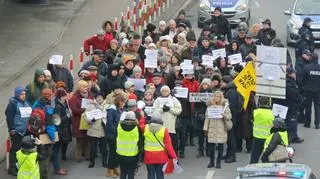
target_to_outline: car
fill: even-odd
[[[301,27],[303,23],[304,18],[309,17],[311,18],[313,22],[312,21],[311,29],[312,29],[315,42],[315,44],[320,44],[320,1],[312,0],[296,0],[293,6],[291,11],[289,10],[284,11],[285,16],[286,15],[291,16],[287,23],[286,27],[287,31],[287,44],[290,46],[294,45],[299,39],[298,31]]]
[[[213,13],[215,7],[221,7],[223,13],[225,17],[227,17],[231,25],[236,25],[240,23],[244,19],[248,22],[250,18],[250,0],[201,0],[198,10],[197,15],[198,13],[198,27],[201,28],[203,27],[205,21],[211,18],[211,14]]]
[[[237,174],[238,172],[236,179],[289,179],[293,178],[300,179],[316,179],[316,177],[312,171],[311,168],[304,164],[286,163],[259,163],[257,164],[250,164],[244,167],[241,167],[237,168]]]

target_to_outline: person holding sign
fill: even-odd
[[[204,124],[203,129],[208,138],[208,142],[210,155],[210,162],[208,166],[206,167],[210,168],[214,167],[219,168],[221,168],[221,161],[223,153],[223,147],[224,145],[227,141],[228,136],[226,122],[227,121],[231,122],[231,112],[228,105],[228,102],[224,97],[223,93],[220,91],[216,91],[214,94],[212,99],[208,102],[208,106],[206,111],[206,115]],[[218,155],[215,164],[215,155],[216,145],[218,148]]]
[[[14,176],[18,175],[17,174],[16,165],[16,152],[20,149],[21,145],[21,141],[27,130],[27,122],[29,119],[32,110],[29,104],[25,99],[26,99],[26,95],[25,88],[21,86],[19,86],[15,88],[14,97],[11,97],[5,111],[7,125],[10,138],[11,142],[11,146],[9,154],[9,165],[8,174]]]
[[[221,76],[230,75],[230,68],[226,65],[228,65],[228,62],[226,58],[222,57],[218,57],[216,60],[216,65],[220,71],[221,75]]]

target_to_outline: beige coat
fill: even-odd
[[[106,99],[106,103],[109,104],[113,104],[114,103],[115,95],[113,91],[111,93],[107,95]],[[128,93],[127,93],[123,91],[122,90],[121,94],[127,101],[128,98]]]
[[[88,106],[85,112],[87,112],[96,109],[100,109],[103,114],[103,118],[96,119],[96,120],[97,121],[93,122],[86,117],[86,115],[84,115],[84,118],[90,125],[89,129],[87,131],[87,135],[91,137],[94,137],[101,138],[105,136],[105,130],[102,124],[106,125],[107,113],[106,111],[109,105],[105,102],[101,104],[98,104],[95,100],[94,103],[93,103],[89,105]]]
[[[208,132],[208,143],[226,143],[227,141],[227,131],[225,127],[225,124],[223,120],[231,120],[232,115],[231,114],[229,107],[226,107],[223,114],[223,118],[208,118],[208,109],[206,112],[206,116],[204,125],[203,130]],[[219,105],[210,105],[207,107],[214,107]]]

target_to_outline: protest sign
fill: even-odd
[[[86,116],[87,119],[89,120],[96,119],[100,119],[104,117],[102,112],[100,111],[102,110],[97,109],[93,109],[93,110],[85,112]]]
[[[63,56],[61,55],[52,55],[49,59],[49,64],[58,65],[62,64],[63,62]]]
[[[232,65],[242,63],[242,58],[241,53],[237,53],[239,54],[229,55],[228,58],[228,63],[229,61]]]
[[[215,106],[213,107],[208,107],[207,110],[207,116],[208,118],[219,119],[223,118],[222,112],[223,114],[223,108],[224,110],[223,106]]]
[[[55,132],[55,137],[54,141],[51,141],[48,135],[49,134],[40,134],[39,136],[39,140],[42,142],[40,143],[44,145],[47,144],[52,144],[59,141],[59,139],[58,132]]]
[[[276,80],[280,80],[280,72],[281,70],[279,66],[277,65],[266,64],[262,64],[260,68],[261,68],[262,77],[267,80],[271,80],[272,81]]]
[[[224,48],[220,49],[212,50],[212,55],[214,59],[218,58],[219,57],[226,57],[226,50],[227,49]]]
[[[213,93],[189,93],[189,102],[206,102],[213,97]]]
[[[188,88],[179,87],[175,87],[174,89],[175,93],[175,97],[180,98],[188,98]]]
[[[21,118],[29,118],[31,114],[32,110],[32,108],[30,107],[19,107],[19,111],[20,111]]]
[[[146,84],[146,79],[142,79],[128,78],[128,81],[131,81],[134,85],[135,83],[136,90],[144,92],[145,90],[145,88],[144,88]]]
[[[207,55],[203,55],[202,58],[202,65],[209,66],[213,66],[213,62],[214,60],[213,56]]]
[[[288,110],[288,107],[286,106],[281,105],[274,103],[272,107],[272,111],[274,116],[278,116],[283,119],[286,119],[287,114]]]
[[[84,98],[82,98],[81,104],[81,108],[82,108],[86,109],[92,102],[92,100]]]
[[[185,75],[186,74],[194,74],[194,66],[192,65],[183,65],[182,67],[181,65],[182,73],[183,74]]]
[[[146,49],[145,52],[145,54],[146,58],[144,64],[146,69],[147,68],[157,68],[157,64],[158,50],[150,50]]]

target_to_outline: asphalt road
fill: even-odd
[[[20,79],[15,80],[5,88],[1,90],[0,116],[1,115],[0,121],[4,119],[4,109],[7,103],[7,99],[12,96],[14,87],[18,85],[25,84],[32,80],[34,71],[37,67],[44,67],[49,56],[56,53],[67,56],[71,53],[77,53],[84,38],[94,33],[106,17],[111,17],[111,19],[127,7],[128,0],[109,1],[105,5],[103,0],[90,0],[76,16],[67,30],[60,43],[31,68],[26,71]],[[244,152],[237,154],[237,162],[230,164],[222,163],[222,169],[206,169],[209,161],[207,158],[196,159],[196,152],[197,146],[193,147],[186,147],[186,158],[181,160],[181,165],[185,172],[178,175],[171,175],[165,178],[190,179],[204,179],[208,172],[215,171],[214,179],[228,179],[233,178],[236,174],[236,168],[248,164],[250,155]],[[271,19],[273,28],[276,29],[278,35],[284,42],[285,38],[285,24],[288,18],[281,12],[291,7],[293,0],[287,0],[283,1],[275,0],[251,0],[251,17],[250,24],[257,23],[259,18],[267,18]],[[308,130],[299,125],[299,135],[306,140],[303,144],[295,145],[296,151],[295,162],[309,165],[314,171],[317,176],[320,176],[318,168],[318,157],[320,153],[320,145],[317,144],[317,138],[320,137],[319,131],[312,128]],[[70,147],[70,154],[71,160],[61,164],[69,170],[69,175],[64,177],[56,176],[54,178],[76,179],[95,178],[104,178],[104,171],[99,160],[96,161],[96,167],[92,169],[87,168],[88,162],[76,163],[73,159],[73,151],[74,147]],[[191,9],[187,9],[187,17],[192,21],[192,26],[196,27],[196,18],[197,3],[192,3]],[[146,168],[142,163],[136,178],[146,178]],[[3,143],[7,135],[5,126],[0,126],[0,142]],[[0,171],[0,178],[9,178],[4,171]],[[200,30],[195,28],[195,31],[199,34]],[[292,47],[289,51],[293,54]]]

